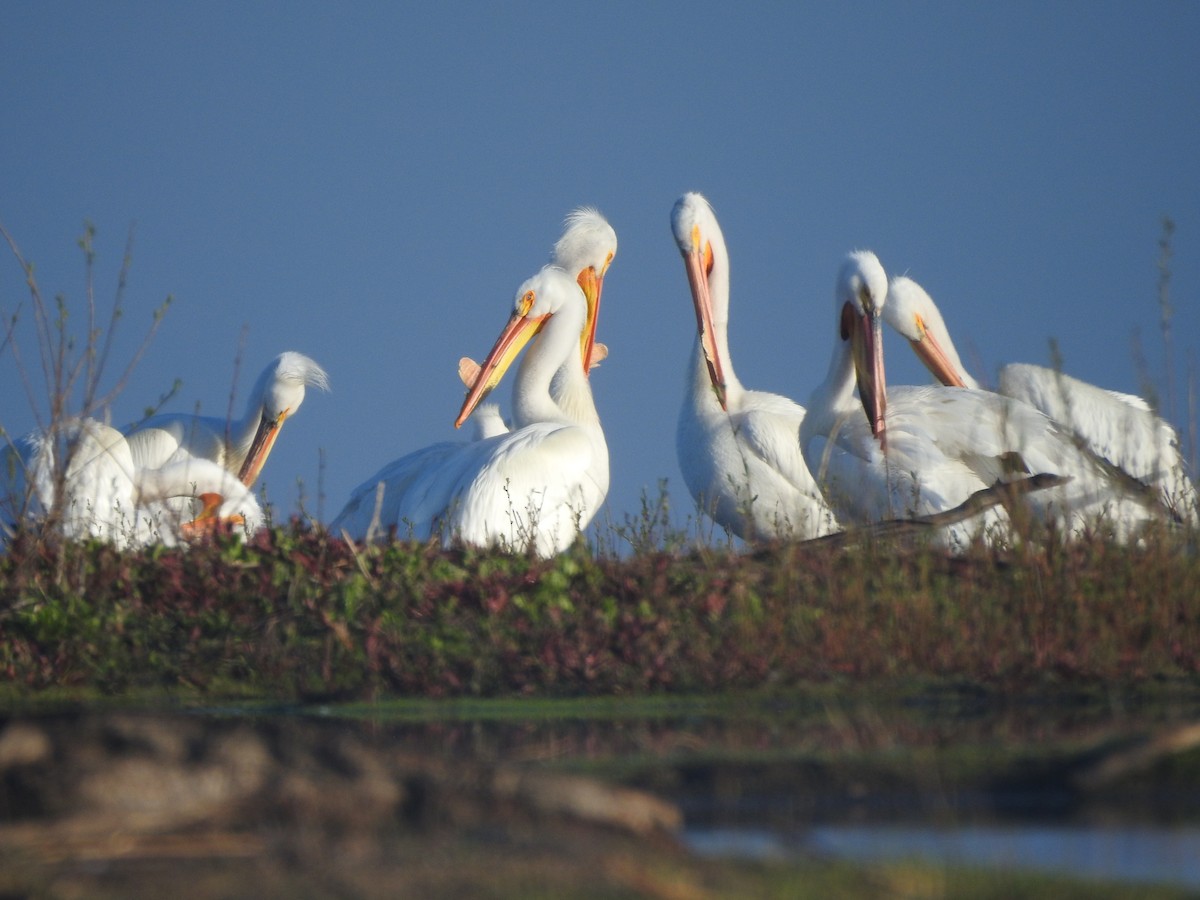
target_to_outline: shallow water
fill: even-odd
[[[700,856],[755,859],[831,858],[875,864],[906,860],[1007,872],[1023,869],[1105,882],[1162,884],[1200,890],[1200,751],[1192,750],[1175,768],[1142,773],[1100,791],[1081,791],[1071,784],[1071,773],[1100,756],[1200,718],[1198,697],[1152,704],[1046,697],[945,703],[944,698],[884,702],[799,694],[762,700],[730,698],[410,702],[321,707],[288,712],[365,728],[389,743],[446,757],[580,770],[640,787],[678,804],[685,816],[684,843]],[[238,710],[209,710],[209,714],[239,716]],[[279,715],[259,709],[253,715]]]
[[[1158,708],[1045,697],[1018,703],[862,702],[800,696],[757,703],[660,702],[652,712],[637,700],[602,709],[571,701],[501,705],[501,715],[489,714],[489,706],[462,708],[447,718],[431,720],[377,707],[366,718],[391,725],[398,739],[463,755],[581,769],[636,784],[680,805],[685,817],[684,842],[698,855],[752,859],[830,858],[877,864],[905,860],[1006,872],[1021,869],[1114,883],[1164,884],[1200,891],[1200,777],[1195,774],[1197,750],[1176,770],[1144,773],[1100,791],[1080,791],[1070,782],[1071,772],[1104,754],[1198,718],[1195,699]]]
[[[945,827],[891,825],[817,826],[795,833],[753,828],[686,828],[683,841],[694,851],[705,856],[762,860],[820,856],[872,863],[904,860],[1005,871],[1024,869],[1107,882],[1161,884],[1200,889],[1200,828],[1134,827],[987,826]]]

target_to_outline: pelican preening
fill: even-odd
[[[1106,521],[1119,537],[1128,537],[1139,525],[1155,517],[1154,503],[1118,475],[1110,464],[1078,446],[1065,429],[1026,403],[984,391],[936,386],[887,388],[884,378],[881,325],[889,295],[886,273],[876,257],[867,250],[851,253],[839,273],[836,290],[837,341],[827,378],[814,392],[799,436],[804,455],[843,521],[866,522],[940,512],[958,505],[978,490],[1040,472],[1068,477],[1062,486],[1028,494],[1024,501],[1032,515],[1071,534]],[[992,508],[984,516],[948,527],[943,537],[951,546],[960,546],[1004,519],[1004,511]],[[859,399],[852,397],[857,383]]]
[[[326,392],[329,388],[328,376],[317,363],[300,353],[289,351],[281,354],[263,370],[250,393],[243,418],[233,421],[217,417],[182,414],[161,414],[127,428],[125,434],[135,465],[145,469],[157,468],[169,463],[203,459],[213,462],[232,472],[248,487],[254,484],[286,419],[295,414],[304,400],[306,387],[315,387]]]
[[[806,410],[784,396],[743,388],[734,371],[728,345],[729,285],[729,259],[724,238],[709,203],[698,193],[686,193],[678,199],[671,213],[672,234],[683,257],[697,320],[697,336],[689,367],[676,432],[677,456],[684,480],[702,512],[741,538],[814,537],[836,530],[836,522],[800,451],[797,435]]]
[[[1031,405],[1064,427],[1077,443],[1156,492],[1164,507],[1175,519],[1195,521],[1199,512],[1195,488],[1187,473],[1177,432],[1140,397],[1102,389],[1050,368],[1027,364],[1009,364],[1000,369],[997,389],[999,394]],[[943,385],[980,389],[980,385],[963,366],[940,311],[928,293],[911,278],[899,275],[891,280],[884,317],[889,324],[909,341],[919,358]]]
[[[352,492],[351,499],[331,525],[332,532],[363,540],[394,528],[399,537],[459,539],[467,544],[522,549],[529,547],[546,557],[568,548],[603,503],[609,484],[608,451],[584,367],[584,332],[588,319],[588,301],[575,276],[550,264],[518,288],[511,317],[475,377],[454,425],[460,426],[502,376],[527,343],[533,339],[520,364],[513,390],[515,430],[466,443],[439,443],[390,463]]]
[[[138,466],[122,433],[93,419],[70,420],[56,428],[33,433],[15,444],[16,453],[6,454],[5,467],[10,480],[7,501],[14,504],[5,518],[39,521],[49,517],[58,533],[69,539],[98,538],[127,548],[157,543],[172,545],[221,525],[232,526],[240,533],[250,533],[262,524],[262,511],[250,490],[224,468],[208,460],[193,459],[151,468]],[[182,517],[177,510],[180,501],[200,500],[200,515]]]

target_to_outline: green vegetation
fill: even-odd
[[[593,554],[582,542],[556,560],[399,542],[359,550],[317,529],[264,530],[245,544],[229,536],[187,548],[124,552],[103,544],[70,544],[20,534],[0,561],[0,672],[17,695],[53,688],[117,692],[161,689],[204,697],[249,695],[280,700],[373,698],[383,696],[555,696],[706,692],[834,683],[894,683],[896,679],[982,685],[1002,689],[1196,678],[1200,665],[1200,562],[1190,539],[1176,534],[1151,535],[1140,548],[1103,542],[1027,544],[1006,552],[979,548],[955,558],[926,547],[903,551],[880,544],[846,550],[782,543],[749,553],[704,548],[683,552],[645,551],[626,559]]]

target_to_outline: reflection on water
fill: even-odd
[[[1132,827],[1054,827],[970,826],[954,828],[891,825],[875,826],[815,826],[795,835],[759,829],[689,829],[684,836],[689,846],[700,854],[724,857],[737,856],[759,859],[785,858],[799,854],[825,855],[866,862],[902,859],[919,859],[927,862],[1006,869],[1025,868],[1097,880],[1169,884],[1200,889],[1200,828]]]

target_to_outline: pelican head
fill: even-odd
[[[180,535],[188,540],[231,531],[235,533],[251,534],[263,524],[262,510],[252,493],[233,490],[229,493],[204,492],[195,496],[202,506],[201,511],[190,521],[181,522],[179,526]]]
[[[580,207],[569,214],[564,223],[564,232],[555,245],[550,263],[574,275],[587,300],[587,318],[581,339],[584,373],[588,374],[596,361],[594,348],[603,280],[617,250],[617,240],[615,231],[602,214],[592,207]]]
[[[679,197],[672,210],[671,221],[673,235],[684,261],[697,320],[698,333],[713,389],[723,409],[727,408],[727,388],[723,365],[717,342],[710,282],[716,259],[713,249],[713,240],[724,242],[715,214],[706,199],[700,193],[690,192]]]
[[[304,399],[307,385],[325,391],[329,390],[328,375],[315,361],[297,352],[289,351],[281,354],[260,375],[250,398],[251,416],[257,410],[259,417],[257,427],[238,475],[239,480],[247,486],[253,485],[267,459],[284,421],[298,410]]]
[[[886,273],[875,254],[869,251],[854,251],[848,255],[839,272],[835,296],[839,319],[839,334],[841,341],[850,341],[860,399],[872,428],[872,432],[886,449],[885,421],[886,397],[882,347],[882,314],[887,296],[888,284]]]
[[[527,343],[544,328],[551,318],[573,300],[580,303],[584,298],[577,281],[564,270],[552,265],[548,265],[518,287],[512,314],[493,347],[476,374],[455,422],[456,429],[469,417],[477,405],[496,385]]]
[[[920,360],[943,385],[961,387],[968,386],[964,378],[964,370],[939,310],[929,294],[918,284],[906,276],[896,276],[890,281],[884,315],[886,322],[908,340]]]

